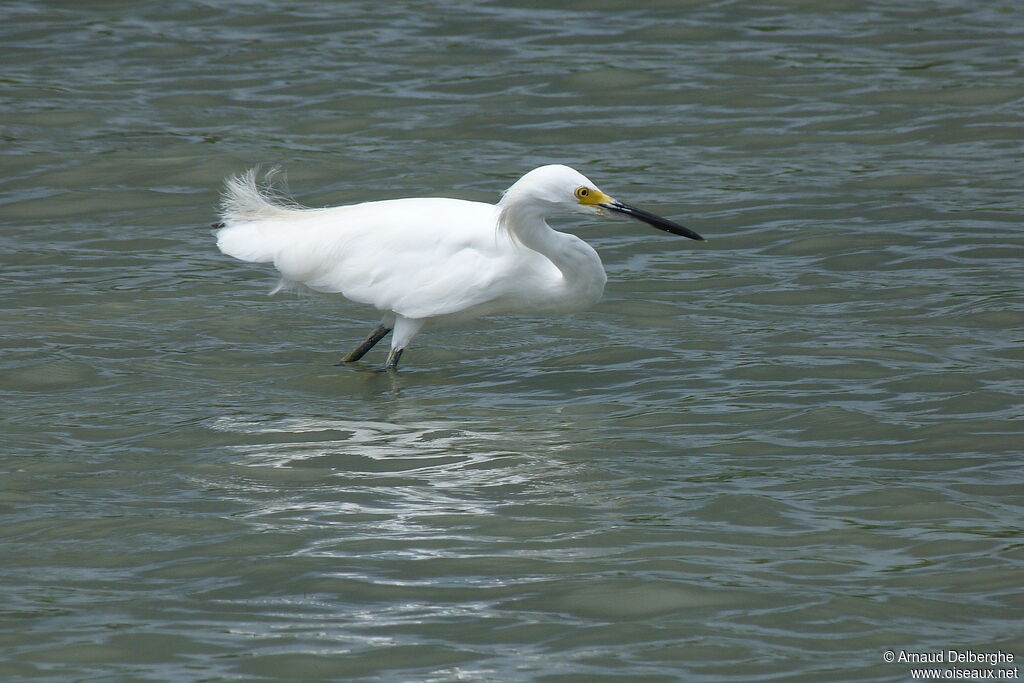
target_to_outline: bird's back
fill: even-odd
[[[224,253],[244,261],[274,263],[285,284],[299,284],[317,291],[342,294],[352,300],[411,317],[427,317],[452,314],[477,304],[482,293],[494,293],[493,282],[509,267],[507,250],[498,249],[499,241],[508,239],[497,230],[498,207],[490,204],[443,198],[419,198],[378,201],[323,209],[310,209],[281,203],[259,190],[251,173],[229,181],[222,216],[224,227],[217,232],[218,248]]]

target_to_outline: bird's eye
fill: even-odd
[[[588,197],[591,191],[587,188],[582,186],[575,190],[575,195],[578,199],[582,200]]]

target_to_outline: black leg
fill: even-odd
[[[388,355],[385,367],[388,370],[393,370],[397,369],[399,360],[402,354],[404,349],[392,349]]]
[[[389,333],[393,330],[391,328],[381,325],[376,327],[367,339],[345,356],[341,360],[338,364],[353,362],[357,361],[363,357],[367,352]]]

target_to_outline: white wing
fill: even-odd
[[[404,199],[374,202],[326,209],[293,208],[271,201],[257,190],[251,174],[229,182],[224,211],[224,226],[217,234],[218,246],[223,253],[248,261],[273,263],[284,279],[317,291],[342,294],[347,298],[411,318],[423,318],[456,313],[504,296],[514,280],[515,262],[497,245],[508,238],[496,230],[498,208],[489,204],[442,198]]]

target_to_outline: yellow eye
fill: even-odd
[[[575,195],[578,199],[583,200],[587,198],[590,194],[590,190],[586,187],[582,186],[575,190]]]

